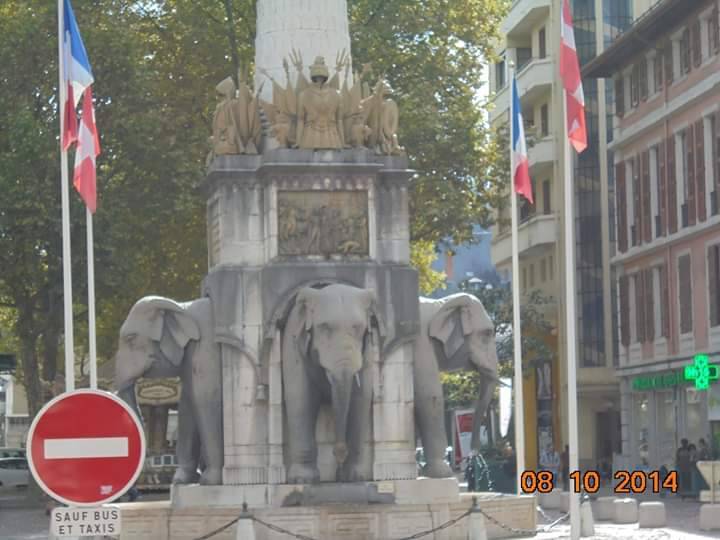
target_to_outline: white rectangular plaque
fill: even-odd
[[[50,525],[51,532],[54,537],[107,536],[119,536],[121,531],[121,517],[120,508],[113,506],[104,506],[100,507],[59,507],[52,510]]]

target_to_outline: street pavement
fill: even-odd
[[[711,533],[700,531],[698,527],[699,502],[690,500],[682,501],[677,497],[664,498],[668,520],[668,527],[661,529],[639,529],[637,525],[617,525],[605,522],[595,522],[595,534],[591,540],[704,540],[712,538],[720,538],[720,531]],[[44,540],[48,538],[49,519],[44,508],[28,508],[23,497],[0,496],[0,540]],[[570,538],[570,523],[564,522],[553,527],[548,531],[539,533],[533,537],[537,540],[557,540]],[[546,511],[538,514],[538,530],[542,529],[563,515],[556,511]],[[168,494],[145,495],[142,500],[158,500]],[[652,500],[652,497],[641,497],[640,500]]]

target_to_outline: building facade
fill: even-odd
[[[526,460],[528,467],[537,466],[539,454],[549,444],[561,451],[567,441],[567,385],[564,325],[564,263],[566,251],[563,236],[563,136],[562,87],[559,77],[560,0],[516,0],[501,28],[506,38],[496,51],[503,60],[490,67],[490,86],[496,103],[489,119],[495,128],[507,123],[509,103],[508,62],[514,63],[529,145],[530,172],[535,196],[535,205],[521,203],[519,232],[520,278],[524,303],[531,291],[538,291],[550,301],[542,306],[545,317],[556,328],[552,336],[545,336],[553,358],[534,358],[532,351],[523,351],[524,362],[528,364],[524,381]],[[611,462],[620,451],[620,409],[619,388],[613,369],[612,307],[613,301],[610,259],[615,240],[611,225],[609,195],[614,186],[606,153],[613,132],[608,129],[608,102],[612,102],[612,87],[606,88],[604,81],[584,80],[589,148],[574,160],[575,237],[578,333],[577,354],[581,468],[596,468],[601,461]],[[581,65],[589,61],[632,22],[633,6],[631,0],[573,0],[572,5],[576,42]],[[511,275],[511,239],[508,215],[500,211],[501,224],[493,229],[492,256],[500,274],[507,280]]]
[[[613,202],[617,234],[617,251],[611,260],[618,284],[614,318],[619,338],[615,369],[621,380],[622,450],[628,467],[674,465],[675,452],[683,437],[696,444],[700,438],[720,444],[720,384],[710,384],[708,390],[698,376],[702,371],[693,369],[697,355],[707,355],[710,363],[720,362],[720,152],[720,29],[718,0],[663,0],[650,5],[636,23],[584,69],[583,76],[607,79],[615,94],[614,137],[609,147],[616,188]]]

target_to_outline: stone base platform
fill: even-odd
[[[297,534],[302,534],[318,540],[384,540],[408,536],[434,528],[462,514],[471,507],[473,494],[462,493],[452,502],[401,504],[376,503],[356,504],[343,503],[302,506],[250,508],[249,512],[258,519]],[[239,504],[227,507],[206,505],[195,507],[175,508],[169,502],[119,503],[122,517],[122,540],[192,540],[223,526],[237,517],[241,511]],[[513,527],[532,530],[536,528],[535,498],[531,496],[517,496],[480,493],[475,495],[482,510],[500,522]],[[427,536],[428,540],[466,540],[469,517],[448,528]],[[255,530],[256,540],[287,540],[288,536],[271,530],[256,522]],[[510,538],[514,535],[486,519],[488,539]],[[216,540],[236,540],[234,525],[212,538]],[[429,497],[418,488],[415,492],[419,497]]]

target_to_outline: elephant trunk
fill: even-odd
[[[333,407],[335,419],[335,442],[334,453],[338,466],[342,466],[348,457],[347,436],[348,416],[352,394],[352,385],[355,374],[350,371],[345,371],[338,376],[330,375],[330,381]]]
[[[472,450],[480,450],[480,429],[486,414],[487,408],[492,398],[497,381],[491,375],[482,374],[478,396],[475,405],[472,430],[471,447]]]
[[[139,406],[137,400],[135,390],[135,383],[134,381],[125,386],[120,388],[117,393],[120,398],[128,404],[133,411],[137,415],[138,419],[142,422],[142,417]]]

